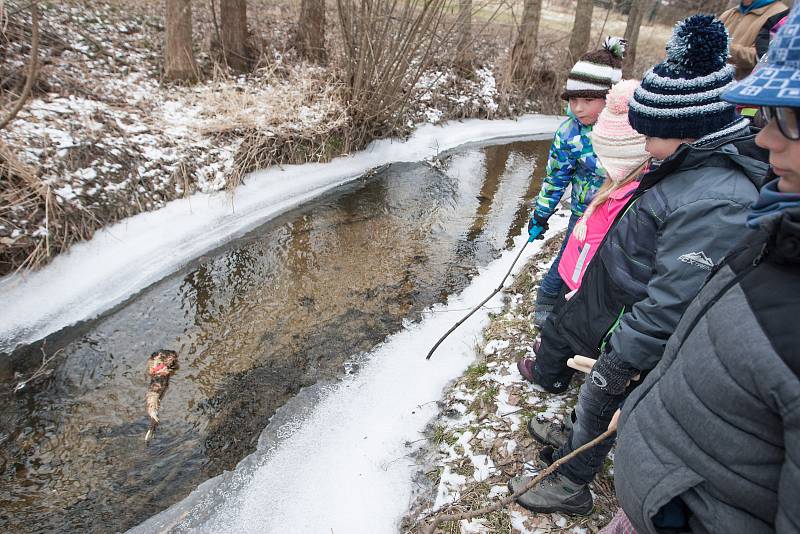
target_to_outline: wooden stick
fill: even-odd
[[[429,360],[442,342],[455,330],[493,297],[503,289],[505,281],[508,278],[517,262],[530,241],[526,240],[522,248],[512,263],[508,271],[501,281],[498,287],[487,297],[460,320],[453,325],[434,345],[430,350],[425,359]]]
[[[514,493],[492,504],[476,510],[457,514],[437,515],[429,525],[421,527],[423,534],[434,534],[438,526],[445,522],[476,518],[501,509],[532,488],[547,476],[551,474],[555,471],[562,465],[572,459],[579,454],[591,449],[615,434],[615,430],[606,430],[603,434],[554,462]]]

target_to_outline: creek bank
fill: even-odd
[[[420,521],[437,513],[458,513],[471,511],[508,495],[507,480],[524,472],[536,472],[538,444],[527,432],[526,423],[531,416],[554,420],[568,415],[575,405],[582,376],[574,378],[570,388],[561,396],[547,393],[526,381],[517,370],[516,363],[520,358],[533,355],[532,345],[538,333],[533,326],[536,288],[552,262],[563,237],[562,233],[548,241],[540,254],[532,258],[512,284],[504,292],[504,308],[497,313],[490,314],[490,323],[484,331],[484,341],[476,350],[477,361],[448,388],[439,404],[441,410],[426,432],[427,443],[421,455],[426,466],[424,474],[416,480],[422,488],[401,525],[401,532],[417,534]],[[590,485],[595,501],[595,508],[589,517],[572,517],[560,514],[535,514],[514,503],[504,509],[480,518],[441,525],[437,533],[493,533],[503,532],[525,534],[551,533],[576,534],[596,533],[609,522],[618,507],[613,487],[613,451],[601,475]]]

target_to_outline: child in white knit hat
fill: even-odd
[[[646,138],[632,128],[628,121],[628,101],[640,84],[638,80],[626,80],[613,85],[606,98],[606,104],[590,134],[595,153],[601,166],[606,172],[607,178],[575,226],[563,252],[558,268],[559,275],[572,292],[578,289],[586,268],[616,217],[638,185],[638,179],[646,167],[650,156],[645,149]],[[521,374],[530,381],[534,382],[534,359],[525,357],[516,364]],[[550,322],[558,319],[561,301],[554,306],[552,317],[545,322],[545,329]]]

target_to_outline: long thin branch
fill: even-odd
[[[430,524],[422,528],[423,534],[434,534],[438,526],[445,522],[476,518],[499,510],[503,508],[536,485],[543,479],[557,470],[560,466],[569,461],[576,456],[598,445],[613,435],[616,430],[606,430],[603,434],[554,462],[522,487],[512,494],[492,504],[476,510],[457,514],[437,515]]]
[[[0,123],[0,130],[6,127],[16,116],[25,104],[30,94],[36,77],[38,65],[39,31],[39,14],[37,1],[31,2],[32,28],[31,55],[29,66],[29,71],[27,80],[21,95],[8,115]]]

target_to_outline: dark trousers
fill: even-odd
[[[586,380],[580,390],[578,402],[575,409],[576,417],[567,443],[552,456],[555,461],[594,439],[606,431],[614,413],[619,408],[625,395],[608,395],[594,385],[591,380]],[[615,438],[609,438],[593,448],[579,455],[560,467],[559,472],[575,483],[582,484],[589,484],[602,468],[604,461],[614,442]]]
[[[548,271],[541,282],[539,291],[548,297],[553,298],[557,296],[562,291],[565,286],[558,272],[559,264],[565,248],[575,225],[581,216],[573,214],[570,217],[564,238],[559,252]]]
[[[533,374],[537,384],[552,392],[562,392],[567,389],[574,372],[571,368],[567,367],[566,361],[577,353],[565,342],[557,332],[556,324],[566,303],[565,295],[569,290],[568,286],[563,284],[552,312],[549,314],[541,331],[541,344],[534,363]]]

